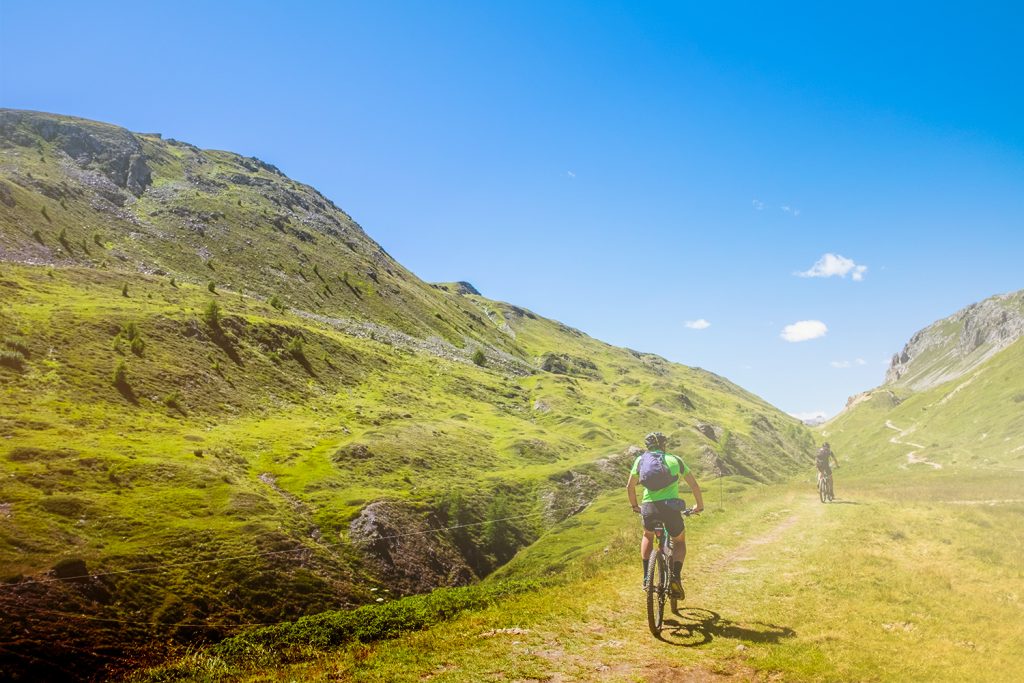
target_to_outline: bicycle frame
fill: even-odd
[[[653,635],[659,638],[663,623],[665,602],[671,597],[673,613],[677,608],[677,597],[671,594],[670,583],[670,570],[673,560],[674,543],[663,522],[657,521],[653,530],[655,547],[651,549],[651,553],[647,561],[646,594],[648,625]],[[693,514],[693,508],[682,511],[684,517]]]

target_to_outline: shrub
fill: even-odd
[[[32,235],[32,237],[40,244],[45,244],[41,233],[38,229],[34,229]]]
[[[275,309],[283,313],[286,307],[282,300],[275,294],[270,298],[269,304]]]
[[[212,271],[216,270],[215,269],[213,264],[212,261],[206,261],[205,266]]]
[[[267,353],[267,357],[273,364],[279,365],[281,361],[281,357],[276,351],[271,351]]]
[[[137,356],[141,356],[143,353],[145,347],[145,343],[142,337],[136,337],[131,340],[129,347],[132,353]]]
[[[170,279],[170,286],[173,288],[177,288],[176,278],[172,277]]]
[[[121,292],[123,297],[128,297],[129,295],[128,288],[128,284],[124,282]]]
[[[216,283],[213,281],[209,281],[207,287],[208,291],[211,293],[216,294]]]
[[[136,323],[131,321],[122,325],[119,335],[130,341],[140,337],[141,334]]]
[[[162,402],[166,407],[178,410],[182,410],[181,399],[181,395],[178,390],[174,390],[163,398]]]
[[[11,336],[4,338],[3,345],[14,351],[20,352],[23,356],[28,357],[30,354],[29,349],[24,340],[18,337]]]
[[[219,328],[222,318],[220,306],[216,300],[211,300],[204,309],[203,314],[204,321],[212,328]]]
[[[112,383],[117,386],[122,386],[127,384],[127,365],[124,359],[121,359],[115,368],[112,377]]]
[[[304,346],[304,342],[302,338],[297,336],[295,336],[290,339],[285,348],[285,351],[293,358],[297,360],[305,360]]]
[[[62,228],[58,236],[58,240],[70,253],[71,249],[66,232],[66,228]]]
[[[98,232],[93,234],[93,240],[96,245],[102,248],[103,247],[102,236]]]
[[[0,353],[0,366],[8,367],[17,370],[23,369],[26,358],[19,350],[2,350]]]
[[[486,357],[482,350],[478,348],[472,355],[472,361],[477,365],[483,367],[486,363]]]
[[[47,210],[45,206],[41,207],[41,213],[44,218],[49,222],[53,222],[51,218],[48,214]]]

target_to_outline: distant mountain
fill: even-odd
[[[79,118],[0,109],[0,554],[4,650],[19,649],[14,668],[33,661],[35,679],[84,677],[140,643],[220,637],[236,623],[287,619],[328,608],[374,602],[384,589],[405,593],[475,581],[610,487],[621,487],[633,444],[655,429],[665,432],[699,477],[725,475],[760,483],[784,478],[809,464],[813,439],[803,424],[720,376],[603,342],[521,307],[487,299],[465,281],[431,286],[397,263],[336,204],[265,162]]]
[[[822,427],[822,434],[831,440],[837,451],[862,454],[855,466],[874,471],[880,467],[902,472],[911,469],[947,473],[961,473],[979,469],[1024,472],[1024,290],[992,297],[968,307],[914,334],[901,353],[894,357],[884,385],[850,398],[845,409]]]
[[[913,335],[900,353],[894,355],[885,379],[885,384],[905,387],[917,391],[928,389],[966,374],[992,356],[1011,345],[1024,334],[1024,289],[1013,293],[998,295],[971,305]]]

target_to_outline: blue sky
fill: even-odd
[[[490,297],[522,304],[602,339],[721,373],[790,412],[837,412],[849,395],[881,383],[885,361],[918,329],[978,299],[1024,287],[1024,112],[1022,10],[1012,5],[765,3],[462,2],[356,3],[35,3],[4,0],[0,4],[0,105],[78,115],[265,159],[329,195],[400,261],[426,280],[469,280]],[[800,321],[821,321],[828,331],[814,340],[786,341],[783,329]],[[828,253],[853,262],[833,261],[831,277],[802,277]],[[711,324],[702,330],[685,326],[699,319]]]

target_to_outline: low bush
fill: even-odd
[[[17,370],[23,369],[26,359],[24,355],[20,351],[14,350],[0,350],[0,366],[2,366]]]
[[[118,386],[127,385],[127,365],[124,359],[121,359],[116,366],[112,375],[112,383]]]
[[[300,361],[305,359],[304,341],[301,337],[295,336],[290,339],[285,348],[286,353],[293,358]]]
[[[478,366],[484,366],[486,363],[486,357],[481,349],[477,349],[472,356],[472,361]]]
[[[311,647],[320,650],[334,648],[354,641],[369,642],[395,637],[409,631],[421,629],[452,618],[465,610],[483,608],[514,594],[536,589],[540,585],[535,582],[516,581],[493,584],[437,589],[428,594],[411,596],[377,605],[367,605],[352,610],[328,612],[301,618],[296,621],[254,629],[226,639],[211,648],[211,654],[232,662],[265,661],[268,657],[282,661],[290,655],[287,651]]]
[[[3,343],[10,350],[19,352],[26,358],[31,355],[29,349],[24,339],[14,336],[9,336],[4,338]]]
[[[216,300],[211,300],[204,309],[203,314],[203,320],[212,328],[218,329],[222,318],[220,306]]]

